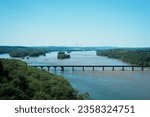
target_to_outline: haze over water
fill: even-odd
[[[56,73],[52,67],[50,72],[51,72],[62,76],[70,82],[74,88],[78,90],[80,92],[87,92],[89,93],[91,98],[94,99],[150,99],[150,76],[150,72],[149,70],[141,71],[137,69],[136,71],[132,71],[129,69],[124,70],[126,71],[121,71],[121,68],[115,69],[115,71],[110,70],[113,68],[107,69],[105,70],[107,71],[102,71],[102,68],[96,68],[95,71],[92,71],[92,68],[85,68],[85,71],[82,71],[82,68],[75,68],[75,71],[72,71],[71,68],[65,68],[65,72],[61,72],[58,67]],[[126,65],[128,64],[115,59],[105,58],[107,57],[96,56],[96,54],[93,50],[88,52],[74,52],[70,53],[71,57],[70,59],[58,60],[57,57],[57,52],[47,53],[46,56],[34,57],[35,58],[30,57],[30,59],[24,59],[23,61],[27,62],[28,64],[49,65]],[[2,54],[1,56],[0,54],[0,58],[9,58],[8,54]]]

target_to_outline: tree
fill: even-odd
[[[66,81],[63,77],[59,77],[55,75],[50,73],[47,71],[36,68],[30,67],[26,67],[26,65],[24,62],[17,60],[2,59],[0,62],[1,70],[3,74],[1,75],[0,76],[0,99],[50,99],[48,100],[53,99],[80,99],[84,98],[85,100],[84,96],[78,96],[78,95],[74,89],[67,80]]]
[[[0,76],[2,76],[4,71],[3,70],[3,65],[1,59],[0,62]]]

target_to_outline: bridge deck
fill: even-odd
[[[95,66],[97,69],[97,67],[101,67],[103,71],[104,70],[106,70],[104,69],[109,67],[112,68],[112,71],[116,70],[114,69],[119,67],[123,68],[120,70],[124,71],[125,69],[125,68],[129,67],[127,68],[132,68],[132,71],[136,70],[134,69],[138,67],[139,69],[140,67],[142,72],[144,69],[145,68],[150,68],[150,66],[141,66],[137,65],[139,66],[133,65],[28,65],[31,66],[36,67],[40,67],[41,69],[45,67],[49,68],[47,69],[49,70],[52,66],[56,71],[56,68],[59,68],[57,67],[61,68],[61,71],[64,71],[64,68],[67,67],[71,67],[73,72],[74,70],[74,68],[77,67],[81,67],[84,72],[84,68],[89,67],[94,68],[92,69],[94,72],[95,68],[94,70]]]

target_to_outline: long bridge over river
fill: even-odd
[[[67,68],[71,68],[72,72],[73,70],[74,72],[75,68],[81,68],[82,72],[83,70],[84,72],[85,68],[91,68],[92,72],[93,70],[94,72],[95,68],[98,68],[102,70],[103,71],[107,69],[105,68],[111,68],[112,72],[113,71],[117,70],[115,69],[118,68],[122,71],[125,71],[127,67],[127,70],[136,71],[134,70],[139,70],[144,71],[146,67],[147,68],[150,68],[150,66],[143,66],[129,65],[28,65],[30,66],[39,68],[44,69],[42,68],[47,68],[49,72],[50,70],[50,68],[54,68],[55,72],[57,69],[58,68],[60,68],[61,71],[64,71],[66,67]]]

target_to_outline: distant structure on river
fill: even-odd
[[[80,45],[76,44],[75,49],[77,51],[84,51],[84,47],[83,47]]]

